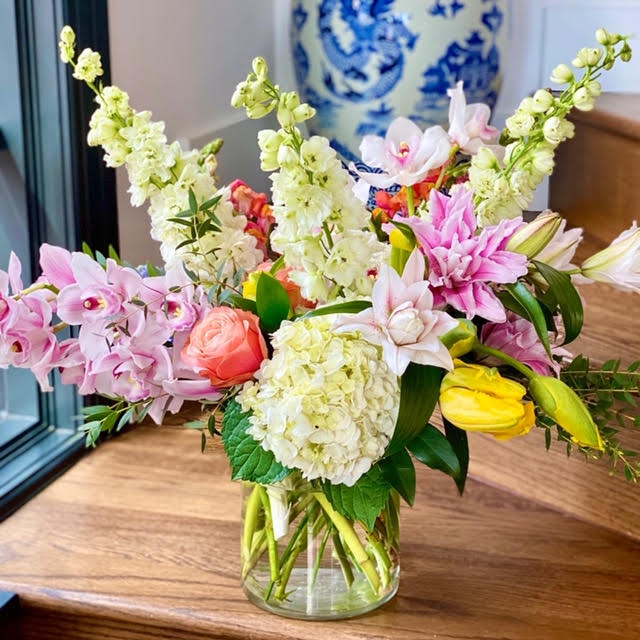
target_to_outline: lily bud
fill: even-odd
[[[391,246],[409,252],[413,251],[416,243],[406,236],[400,229],[394,228],[389,235],[389,239]]]
[[[567,385],[557,378],[537,375],[529,382],[529,391],[536,404],[563,429],[571,435],[573,441],[580,445],[602,450],[603,443],[597,427],[589,411],[576,393]]]
[[[582,265],[582,274],[589,279],[607,283],[622,289],[628,289],[640,293],[640,229],[635,221],[631,227],[618,236],[608,247],[587,259]]]
[[[521,401],[527,390],[517,382],[502,377],[495,368],[469,364],[456,359],[455,369],[444,377],[440,390],[440,408],[443,416],[454,425],[464,430],[488,433],[499,439],[504,440],[528,433],[536,422],[533,403]]]
[[[454,358],[459,358],[472,350],[476,340],[477,330],[476,326],[470,320],[464,319],[459,319],[457,327],[440,337],[441,342],[446,346],[450,354]]]
[[[550,210],[546,210],[536,217],[533,221],[522,227],[513,234],[506,245],[506,250],[516,252],[525,255],[531,259],[538,255],[551,241],[557,232],[562,222],[560,215]]]
[[[554,84],[564,84],[572,81],[574,76],[573,72],[568,65],[564,64],[560,64],[555,67],[552,72],[550,79]]]

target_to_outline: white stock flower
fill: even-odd
[[[89,83],[93,83],[97,77],[102,75],[103,73],[100,54],[91,50],[90,48],[85,48],[78,57],[73,73],[73,77],[79,80]]]
[[[273,336],[272,343],[274,350],[272,358],[263,362],[254,382],[247,382],[238,397],[243,409],[252,412],[248,433],[257,440],[285,466],[301,470],[306,479],[325,479],[337,484],[353,485],[383,454],[393,434],[399,406],[399,380],[382,359],[380,349],[353,333],[337,334],[331,330],[332,319],[323,316],[293,322],[285,322]]]

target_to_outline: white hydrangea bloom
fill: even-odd
[[[250,433],[285,466],[300,469],[304,477],[311,480],[319,478],[352,486],[383,454],[393,434],[398,412],[400,392],[398,378],[390,370],[382,358],[380,348],[363,340],[358,333],[335,334],[332,330],[333,319],[329,317],[316,317],[295,322],[285,322],[273,336],[274,353],[270,360],[265,360],[256,375],[257,382],[247,382],[238,397],[244,411],[252,411]]]

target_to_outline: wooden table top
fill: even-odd
[[[465,497],[460,499],[450,478],[424,468],[418,470],[418,489],[415,509],[403,508],[401,520],[401,582],[398,596],[376,612],[352,621],[325,623],[291,621],[262,612],[245,600],[239,582],[240,487],[230,481],[226,459],[218,444],[200,455],[198,432],[143,426],[101,446],[0,525],[0,589],[19,593],[24,614],[23,640],[202,640],[213,638],[260,640],[391,639],[492,640],[607,640],[640,638],[640,542],[592,523],[601,507],[591,493],[574,517],[540,504],[537,499],[562,509],[567,459],[514,458],[511,462],[514,477],[527,461],[541,467],[537,475],[527,468],[512,488],[519,496],[486,483],[509,487],[508,460],[497,466],[491,456],[507,454],[479,447],[475,478],[469,481]],[[594,286],[587,289],[590,319],[583,343],[601,359],[625,345],[625,359],[640,355],[640,335],[629,328],[637,325],[638,297]],[[526,482],[548,488],[532,500]],[[581,483],[603,490],[607,479]]]

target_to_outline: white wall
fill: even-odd
[[[127,91],[135,108],[153,110],[154,118],[165,121],[168,138],[187,142],[212,137],[220,130],[227,132],[243,119],[243,114],[229,106],[229,100],[237,82],[247,75],[252,58],[259,54],[273,60],[274,37],[273,28],[273,0],[108,0],[112,82]],[[117,175],[118,202],[121,252],[130,262],[158,261],[157,244],[149,238],[148,221],[145,207],[131,208],[126,191],[128,187],[125,169],[120,168]],[[239,155],[256,154],[255,147],[247,150],[246,145],[228,144],[221,154],[221,162],[237,165]],[[237,129],[247,130],[242,124]]]

